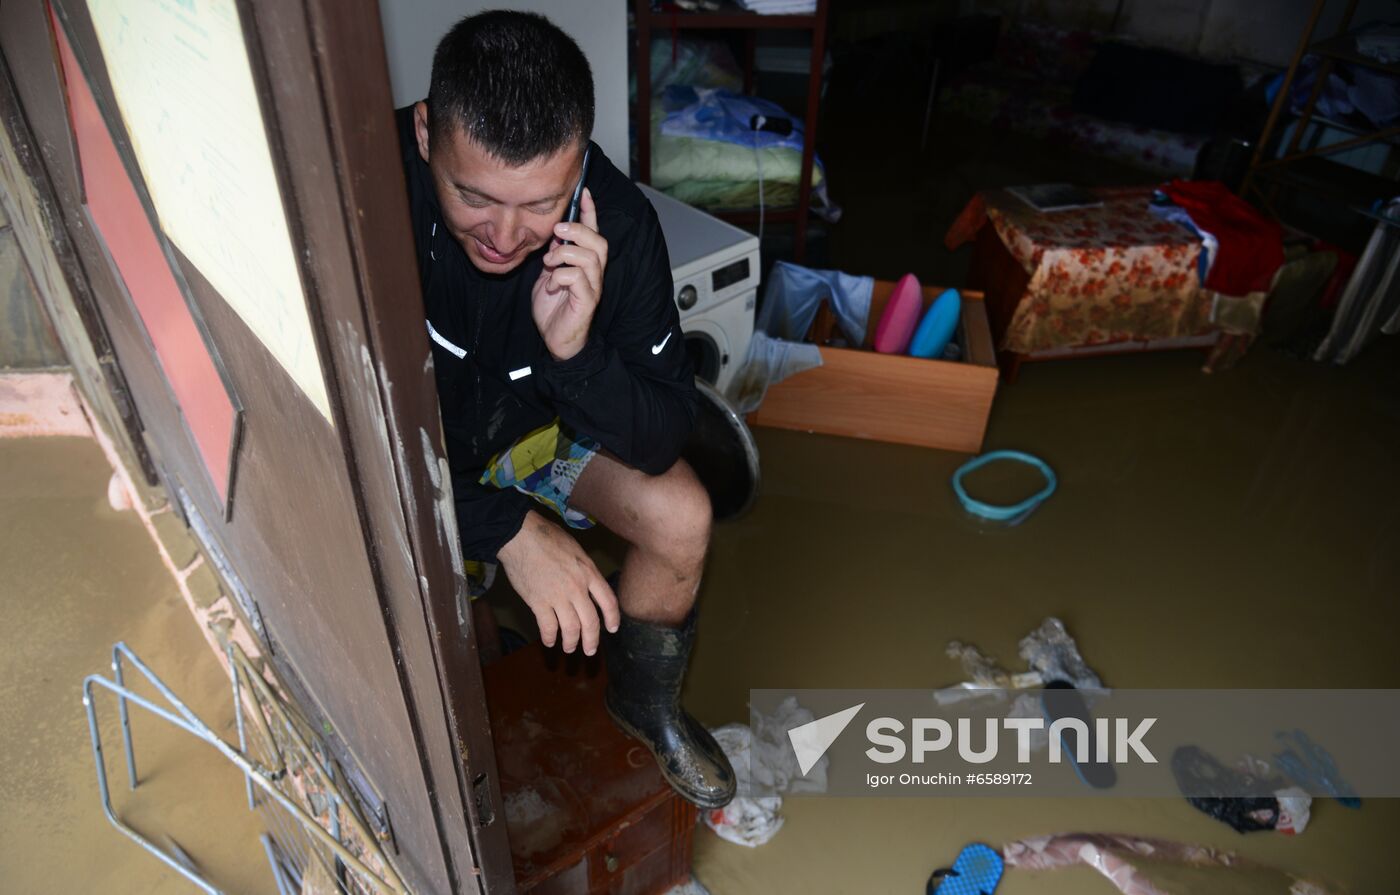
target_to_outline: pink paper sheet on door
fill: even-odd
[[[69,105],[69,111],[80,164],[85,201],[94,224],[139,315],[220,502],[227,504],[237,412],[160,243],[108,130],[89,85],[60,23],[50,9]]]

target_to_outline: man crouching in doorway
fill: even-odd
[[[443,38],[435,53],[428,99],[398,113],[412,218],[462,544],[475,597],[486,590],[498,564],[535,616],[543,645],[594,654],[602,638],[609,679],[606,706],[617,725],[649,747],[670,785],[702,808],[725,805],[736,791],[733,769],[708,731],[678,705],[679,693],[695,635],[695,601],[708,545],[712,515],[707,493],[679,454],[694,422],[698,398],[679,328],[667,251],[657,217],[645,196],[593,145],[594,95],[590,66],[574,41],[542,16],[497,10],[462,20]],[[577,529],[600,523],[630,544],[619,575],[611,584],[559,522]],[[582,176],[578,222],[562,222]]]

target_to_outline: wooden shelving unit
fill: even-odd
[[[1400,75],[1400,63],[1383,63],[1356,50],[1355,37],[1349,30],[1358,0],[1349,0],[1338,31],[1333,37],[1314,41],[1313,34],[1328,0],[1316,0],[1255,150],[1240,191],[1245,197],[1252,191],[1272,207],[1281,188],[1287,187],[1314,193],[1362,210],[1378,199],[1388,198],[1397,192],[1396,180],[1366,172],[1329,159],[1327,155],[1400,136],[1400,126],[1366,130],[1349,123],[1339,126],[1356,134],[1351,138],[1306,149],[1301,148],[1305,133],[1314,119],[1328,124],[1316,114],[1316,107],[1333,67],[1338,61]],[[1285,125],[1292,87],[1303,59],[1311,53],[1323,57],[1312,92],[1295,121],[1294,129],[1281,156],[1266,158],[1275,135]]]
[[[828,0],[817,0],[816,11],[810,15],[765,15],[748,12],[732,4],[718,12],[687,12],[679,10],[653,10],[650,0],[634,0],[636,39],[637,104],[635,109],[638,152],[639,181],[650,183],[651,161],[651,103],[650,48],[653,31],[686,30],[737,30],[746,32],[744,68],[745,92],[752,92],[755,37],[758,30],[807,30],[813,34],[804,123],[804,134],[798,204],[795,208],[765,209],[764,218],[768,221],[792,221],[795,225],[794,261],[805,261],[807,224],[809,219],[823,59],[825,54]],[[718,215],[735,223],[751,223],[758,220],[758,210],[742,210]]]

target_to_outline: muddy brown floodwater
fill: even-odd
[[[189,893],[194,887],[108,824],[101,811],[81,694],[81,680],[89,673],[109,674],[112,642],[123,639],[201,717],[230,741],[236,742],[229,685],[141,522],[132,512],[113,512],[105,498],[110,466],[94,440],[74,438],[0,439],[0,756],[0,889],[14,893]],[[97,697],[115,806],[126,821],[158,841],[171,836],[217,885],[232,893],[276,892],[259,842],[260,822],[247,809],[241,775],[210,747],[141,710],[131,712],[140,785],[134,793],[127,788],[114,701]]]
[[[1106,685],[1123,688],[1400,687],[1395,639],[1400,623],[1400,494],[1394,470],[1400,436],[1400,340],[1391,339],[1344,369],[1325,368],[1259,349],[1234,371],[1207,378],[1192,352],[1035,365],[997,397],[986,446],[1028,449],[1052,463],[1061,489],[1020,528],[984,532],[962,515],[947,485],[961,455],[759,429],[764,475],[763,493],[747,518],[717,528],[700,600],[700,634],[684,701],[707,725],[746,720],[747,690],[756,687],[937,687],[962,679],[943,647],[956,637],[1015,666],[1017,640],[1051,614],[1061,617]],[[0,874],[6,892],[186,892],[185,884],[109,827],[99,812],[79,693],[82,675],[106,670],[111,641],[125,639],[217,728],[232,737],[228,686],[137,519],[106,507],[106,462],[90,440],[0,441],[0,629],[5,637],[0,692]],[[752,851],[697,831],[695,874],[716,895],[914,893],[964,845],[1061,832],[1119,832],[1213,845],[1278,868],[1338,881],[1356,895],[1395,891],[1393,843],[1400,832],[1400,800],[1368,799],[1359,812],[1319,799],[1302,836],[1240,835],[1177,799],[799,799],[785,804],[786,825],[770,843]],[[230,892],[272,890],[237,774],[205,747],[138,716],[136,736],[146,784],[131,797],[112,757],[119,806],[139,827],[172,834]],[[1114,888],[1085,867],[1064,871],[1007,873],[997,895],[1112,895]],[[505,623],[534,636],[506,587],[488,596]],[[617,560],[617,544],[595,529],[584,542],[604,566]],[[115,750],[115,709],[102,713]]]

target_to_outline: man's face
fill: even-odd
[[[494,158],[460,129],[449,139],[439,137],[430,148],[426,103],[419,102],[415,109],[415,129],[420,155],[429,164],[446,226],[480,271],[499,275],[517,268],[527,256],[553,238],[552,227],[561,220],[581,169],[582,148],[571,145],[516,167]]]

